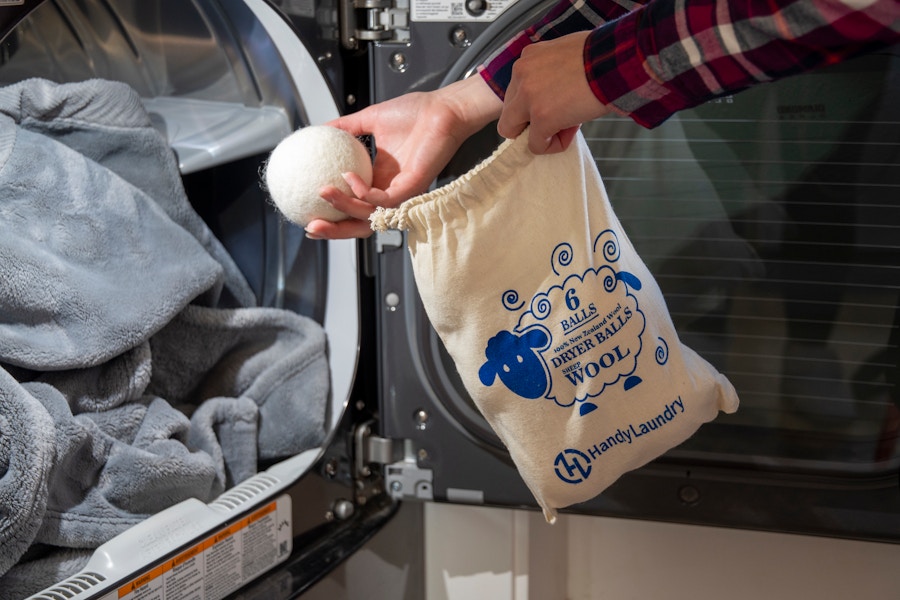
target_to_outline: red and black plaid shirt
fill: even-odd
[[[510,80],[512,64],[528,44],[588,29],[592,30],[584,48],[585,74],[598,100],[646,127],[657,126],[677,111],[744,88],[833,63],[900,42],[900,0],[636,0],[561,0],[542,19],[512,39],[479,68],[481,75],[501,98]]]

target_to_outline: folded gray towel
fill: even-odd
[[[56,457],[48,482],[48,500],[35,541],[58,546],[82,548],[95,547],[154,513],[183,500],[194,497],[210,501],[216,477],[216,466],[209,454],[191,451],[186,444],[190,423],[187,417],[160,398],[148,396],[104,412],[73,415],[66,399],[55,387],[32,381],[23,385],[45,408],[54,420]]]
[[[204,305],[252,306],[256,303],[254,294],[231,257],[190,205],[185,195],[175,157],[166,141],[154,127],[136,92],[124,83],[95,79],[71,84],[56,84],[42,79],[32,79],[0,89],[0,113],[8,115],[23,129],[50,137],[112,173],[145,194],[177,224],[195,238],[224,271],[224,279],[218,286],[207,291],[203,300]],[[34,165],[25,173],[33,175]]]
[[[205,400],[192,415],[188,443],[191,447],[209,454],[215,462],[217,474],[215,485],[216,491],[222,491],[248,478],[257,472],[257,442],[258,406],[249,398],[234,398],[221,397]]]
[[[187,201],[172,153],[151,123],[134,90],[123,84],[97,80],[61,85],[35,79],[0,89],[0,166],[4,185],[0,195],[4,234],[0,241],[0,256],[17,259],[0,263],[0,300],[11,313],[0,328],[0,360],[33,369],[82,367],[99,364],[168,322],[188,302],[197,298],[206,305],[216,305],[224,286],[228,305],[253,306],[254,296],[239,270]],[[22,281],[36,278],[45,283],[39,288]],[[85,337],[96,341],[91,348],[82,343]],[[21,290],[33,290],[38,297],[24,296]]]
[[[61,580],[73,564],[64,548],[93,548],[154,513],[192,496],[206,502],[255,473],[258,460],[284,457],[322,444],[329,383],[324,330],[312,320],[283,310],[253,307],[254,296],[236,266],[187,201],[170,151],[153,128],[134,92],[122,84],[97,81],[63,85],[33,79],[0,91],[0,590],[21,589],[24,572],[31,581]],[[43,566],[45,578],[31,576]],[[38,548],[42,559],[30,560]]]
[[[0,164],[0,227],[0,301],[5,315],[0,324],[0,361],[35,370],[50,370],[87,367],[103,363],[156,332],[193,299],[218,283],[223,269],[188,232],[176,225],[152,199],[108,170],[50,138],[18,127],[11,119],[0,114],[0,130],[15,132],[5,161]]]
[[[0,481],[0,573],[4,573],[21,557],[33,541],[41,524],[41,518],[35,518],[45,513],[47,501],[47,484],[55,459],[55,436],[53,420],[40,403],[0,368],[0,467],[4,468]]]
[[[325,335],[322,327],[310,319],[287,311],[259,308],[228,310],[189,306],[149,341],[155,358],[149,391],[179,405],[195,405],[205,398],[240,397],[252,400],[259,410],[258,447],[259,459],[270,459],[291,455],[320,444],[324,438],[324,401],[329,391],[329,371],[325,351]]]

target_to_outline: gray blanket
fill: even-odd
[[[17,588],[36,565],[28,560],[39,547],[41,564],[47,561],[47,548],[93,548],[155,512],[192,496],[207,501],[256,472],[257,460],[284,457],[321,444],[329,379],[323,329],[314,321],[287,311],[254,307],[254,295],[227,253],[187,202],[172,152],[154,129],[135,92],[123,84],[96,80],[61,86],[39,79],[0,89],[0,577],[0,590]]]

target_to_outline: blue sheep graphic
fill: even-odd
[[[508,331],[501,331],[489,340],[485,352],[487,360],[479,369],[479,380],[486,386],[492,385],[498,375],[504,385],[517,395],[530,399],[541,398],[545,393],[549,382],[543,363],[535,351],[546,347],[550,340],[549,334],[541,328],[533,328],[520,336]]]
[[[549,396],[552,384],[546,363],[540,353],[547,349],[552,342],[550,332],[539,325],[534,325],[519,336],[513,331],[502,330],[489,339],[485,351],[486,362],[481,365],[478,374],[482,385],[493,386],[497,377],[510,391],[523,398],[532,399],[547,397],[554,400],[560,407],[571,407],[577,404],[579,415],[584,416],[599,408],[588,398],[598,396],[607,383],[603,383],[601,388],[578,389],[575,396],[565,397],[562,401],[554,395]],[[547,300],[551,293],[560,294],[567,288],[570,292],[565,295],[565,307],[572,311],[578,310],[577,287],[567,287],[559,285],[533,299],[528,314],[534,319],[546,319],[551,312],[551,302]],[[627,271],[616,272],[607,267],[612,273],[604,275],[603,284],[605,291],[610,292],[616,287],[616,282],[623,282],[626,286],[625,292],[630,296],[629,290],[639,290],[643,287],[640,278]],[[624,391],[630,390],[643,381],[633,371],[629,373],[621,373]],[[583,277],[575,276],[580,284],[589,273],[600,278],[600,270],[591,269]],[[508,310],[519,310],[524,304],[511,307],[505,305]],[[571,384],[576,385],[576,380],[570,379]],[[635,310],[639,311],[635,299]],[[614,355],[607,353],[602,357]]]

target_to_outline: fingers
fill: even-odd
[[[507,138],[515,138],[528,126],[528,148],[535,154],[560,152],[569,147],[581,123],[605,115],[609,110],[594,94],[586,77],[584,63],[584,47],[590,31],[581,31],[526,46],[512,67],[511,77],[506,93],[498,126],[498,133]]]
[[[357,137],[370,134],[368,122],[365,117],[367,115],[362,111],[348,114],[328,122],[325,125],[341,129]]]
[[[514,76],[507,89],[497,127],[498,134],[507,139],[517,138],[529,125],[532,119],[531,106],[526,94],[520,89],[520,80]]]
[[[513,139],[518,137],[525,129],[529,125],[529,121],[527,117],[520,114],[514,109],[520,105],[505,102],[497,127],[498,134],[507,139]]]
[[[507,139],[517,138],[531,124],[529,140],[534,140],[535,147],[533,151],[542,145],[537,141],[539,137],[549,139],[550,135],[542,136],[536,136],[536,128],[541,126],[542,120],[538,115],[534,114],[535,108],[535,94],[540,92],[531,89],[528,77],[532,72],[527,69],[529,57],[534,55],[534,47],[528,47],[523,50],[522,55],[512,68],[512,76],[506,91],[500,116],[498,121],[497,128],[498,134]]]
[[[331,222],[319,219],[315,219],[309,223],[305,229],[307,237],[311,239],[340,239],[363,238],[369,237],[373,232],[368,221],[369,220],[349,219],[337,222]]]
[[[348,195],[338,187],[329,185],[322,188],[319,193],[321,197],[339,211],[347,215],[348,219],[336,222],[315,219],[308,224],[305,229],[307,236],[312,239],[335,239],[364,238],[372,234],[368,220],[369,215],[379,206],[383,206],[389,203],[389,196],[383,191],[369,186],[356,173],[346,173],[342,175],[355,196]]]
[[[527,86],[520,83],[521,79],[514,76],[507,91],[497,130],[503,138],[512,139],[517,137],[528,127],[528,146],[530,151],[537,155],[561,152],[568,147],[578,129],[578,126],[558,129],[555,115],[545,116],[541,114],[540,96],[527,90]]]
[[[387,193],[383,191],[368,185],[355,173],[346,173],[342,175],[354,195],[349,195],[336,186],[328,185],[319,190],[320,197],[327,201],[336,209],[346,214],[352,218],[367,219],[369,214],[378,206],[386,206],[390,204],[390,199]]]
[[[541,129],[540,124],[531,124],[527,122],[512,125],[507,122],[503,129],[498,125],[498,133],[508,139],[517,137],[530,125],[528,132],[528,147],[533,154],[538,155],[562,152],[568,148],[581,126],[568,127],[558,131],[545,131]]]
[[[578,131],[580,126],[565,128],[548,137],[543,137],[540,132],[533,129],[529,131],[529,150],[535,155],[556,153],[565,151],[570,145]]]
[[[385,191],[368,185],[364,180],[355,173],[350,172],[341,174],[345,181],[349,186],[355,197],[341,193],[338,201],[345,203],[349,202],[361,209],[367,205],[370,213],[373,206],[388,206],[391,201],[389,194]]]

